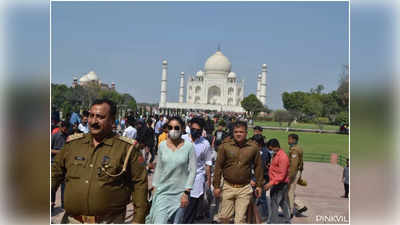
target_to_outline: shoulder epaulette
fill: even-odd
[[[294,150],[299,150],[299,146],[297,145],[295,145],[291,148]]]
[[[123,136],[118,136],[118,140],[119,138],[120,140],[130,144],[135,144],[136,147],[137,141],[134,139],[133,139]]]
[[[228,136],[224,139],[223,139],[222,143],[227,143],[233,140],[232,139],[230,136]]]
[[[251,139],[249,139],[248,142],[248,144],[253,145],[257,147],[258,146],[257,142]]]
[[[82,133],[78,133],[68,136],[67,141],[68,142],[69,142],[80,139],[84,137],[84,134]]]

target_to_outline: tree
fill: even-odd
[[[311,88],[310,92],[312,93],[321,94],[324,89],[324,86],[321,84],[319,84],[316,89]]]
[[[128,109],[131,109],[132,111],[136,111],[137,107],[137,104],[134,98],[130,95],[126,93],[122,95],[122,104],[127,105]]]
[[[349,118],[348,111],[343,111],[339,113],[335,119],[335,124],[338,125],[348,124],[349,122]]]
[[[344,64],[342,72],[340,76],[339,82],[339,86],[337,90],[337,93],[341,101],[340,100],[340,105],[347,110],[349,101],[349,66]]]
[[[312,94],[307,96],[306,99],[303,112],[310,118],[317,123],[321,130],[322,129],[322,125],[319,118],[322,115],[323,105],[319,97],[320,96],[316,94]]]
[[[293,120],[293,115],[289,112],[285,110],[276,110],[273,117],[274,119],[274,121],[279,122],[279,126],[282,126],[283,121],[284,122],[288,122],[288,126],[290,126],[290,125]]]
[[[257,115],[257,114],[263,110],[264,110],[264,106],[262,104],[254,94],[250,94],[250,95],[244,98],[241,102],[241,106],[246,110],[253,120]]]
[[[102,89],[98,84],[93,83],[86,86],[68,87],[66,85],[52,84],[52,94],[51,92],[52,105],[56,108],[61,110],[65,115],[69,112],[83,110],[88,110],[93,101],[98,98],[106,98],[111,100],[118,105],[123,105],[127,106],[124,109],[130,109],[135,112],[137,107],[135,99],[129,94],[120,94],[114,90]]]
[[[294,119],[298,119],[301,118],[304,110],[303,109],[305,102],[307,94],[308,93],[298,91],[297,92],[287,93],[289,92],[284,92],[282,95],[282,99],[284,108],[291,113],[294,117]]]
[[[337,115],[341,110],[341,108],[338,103],[338,96],[336,91],[332,91],[332,92],[327,94],[323,94],[321,97],[321,101],[323,105],[322,116],[328,117],[329,121],[332,123],[334,123]]]
[[[68,89],[69,88],[65,85],[60,85],[52,84],[51,87],[51,101],[53,106],[57,108],[61,108],[61,107],[64,103],[66,101],[65,97],[65,93],[67,93]]]

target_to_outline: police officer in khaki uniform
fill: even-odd
[[[55,162],[52,166],[52,190],[65,180],[65,197],[64,208],[66,212],[62,222],[69,223],[124,223],[127,203],[129,204],[132,196],[135,211],[133,221],[135,223],[144,223],[145,217],[148,212],[148,184],[143,157],[138,150],[139,146],[136,140],[116,135],[112,131],[116,113],[116,106],[112,101],[104,99],[94,101],[91,107],[88,120],[91,134],[78,134],[70,137],[62,150],[55,158]]]
[[[301,176],[303,169],[303,150],[298,144],[299,137],[295,134],[288,134],[288,143],[290,147],[289,150],[289,158],[290,162],[289,171],[289,188],[288,193],[290,209],[293,216],[294,209],[296,209],[297,214],[301,214],[307,210],[307,208],[299,199],[295,199],[295,193],[296,185]]]
[[[258,199],[261,194],[264,181],[263,175],[264,171],[260,154],[260,150],[256,142],[246,139],[247,133],[247,122],[239,121],[232,124],[233,134],[233,139],[226,138],[219,147],[218,152],[213,179],[214,195],[217,198],[221,197],[221,203],[219,213],[219,221],[222,223],[229,223],[232,216],[235,215],[234,222],[237,223],[246,223],[246,213],[252,197],[253,195],[253,190],[250,184],[252,166],[254,166],[256,181],[256,189],[255,193]],[[223,184],[221,188],[221,177],[223,177]]]

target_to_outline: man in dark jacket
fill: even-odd
[[[154,161],[155,157],[155,148],[154,150],[155,142],[155,135],[154,131],[151,126],[152,124],[152,120],[150,119],[149,118],[146,122],[147,124],[145,132],[145,138],[144,143],[146,147],[145,147],[147,152],[147,150],[149,151],[151,155],[150,164]],[[153,166],[149,165],[150,168]]]

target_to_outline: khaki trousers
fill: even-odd
[[[118,214],[116,215],[112,215],[106,218],[102,221],[97,221],[91,220],[93,221],[88,220],[83,223],[88,224],[96,224],[115,223],[120,224],[125,223],[125,214]],[[82,222],[69,215],[66,215],[65,213],[63,220],[61,223],[70,224],[83,224]]]
[[[236,224],[242,224],[246,223],[246,217],[247,209],[250,203],[252,197],[253,191],[250,184],[240,188],[235,188],[224,182],[222,190],[221,202],[219,214],[219,221],[222,223],[229,223],[229,222],[233,215],[235,215],[234,222]]]
[[[300,171],[298,171],[298,172],[295,179],[290,183],[289,184],[288,196],[289,200],[289,206],[292,213],[293,213],[294,207],[297,211],[298,210],[304,207],[304,206],[303,202],[295,198],[295,191],[297,183],[300,177]]]

